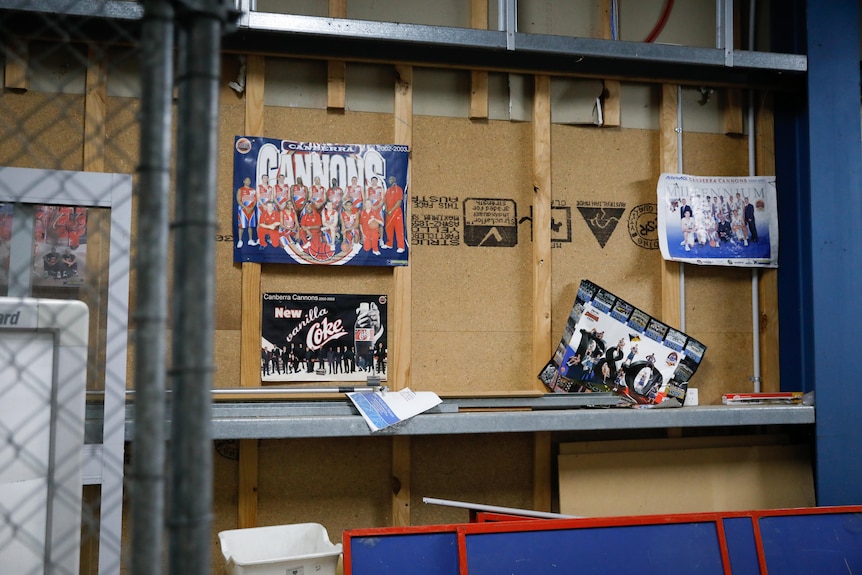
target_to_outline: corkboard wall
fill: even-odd
[[[686,265],[684,269],[685,277],[686,331],[707,345],[708,349],[704,361],[690,384],[698,389],[701,404],[721,404],[721,394],[752,389],[751,377],[753,372],[751,294],[751,270],[747,269]],[[685,134],[683,138],[683,165],[686,173],[717,175],[717,176],[748,175],[747,141],[743,138],[701,134]]]
[[[326,526],[333,541],[337,541],[343,529],[391,525],[391,442],[378,438],[320,438],[296,440],[260,440],[259,447],[258,524],[262,526],[290,523],[319,522]],[[443,435],[413,438],[411,494],[412,522],[418,524],[464,522],[468,520],[466,511],[422,503],[424,496],[522,508],[532,507],[532,436],[528,434],[492,434],[472,436],[468,442],[464,438]],[[218,441],[214,461],[214,531],[235,528],[237,504],[237,441]]]
[[[561,336],[581,279],[589,279],[633,303],[649,313],[660,314],[660,278],[658,273],[661,257],[657,249],[650,249],[638,244],[639,237],[632,239],[628,227],[629,217],[638,206],[655,204],[659,138],[657,132],[642,130],[599,129],[592,127],[552,126],[553,203],[552,217],[564,227],[552,235],[552,239],[559,238],[552,251],[553,307],[552,331],[555,345]],[[571,241],[565,241],[567,235],[563,231],[567,226],[571,231]]]
[[[418,116],[414,118],[410,217],[414,232],[426,233],[433,218],[442,216],[455,227],[435,230],[448,238],[444,242],[414,239],[411,254],[413,334],[412,387],[450,394],[475,392],[506,393],[532,390],[534,379],[529,363],[532,308],[531,279],[532,130],[529,123]],[[552,169],[554,230],[552,257],[552,340],[559,338],[579,281],[586,276],[651,313],[660,313],[660,253],[636,242],[628,225],[635,208],[654,203],[654,181],[658,174],[658,135],[656,131],[553,125],[552,130]],[[752,373],[751,274],[750,270],[685,266],[686,330],[710,348],[692,384],[700,388],[701,403],[719,403],[721,393],[747,387]],[[221,94],[217,224],[216,315],[216,388],[237,387],[239,379],[241,268],[231,256],[233,137],[244,132],[244,104],[234,92],[224,89]],[[80,170],[83,133],[81,96],[5,92],[0,97],[3,107],[24,120],[24,134],[4,134],[9,146],[0,151],[2,164]],[[265,108],[265,136],[314,141],[391,143],[392,115],[269,107]],[[355,292],[393,294],[392,270],[385,268],[321,268],[263,265],[260,291]],[[743,175],[747,173],[746,139],[713,134],[685,133],[683,139],[683,171],[696,174]],[[105,169],[134,174],[138,160],[137,99],[109,98]],[[495,245],[467,245],[464,204],[476,199],[500,199],[515,218],[515,236]],[[600,239],[598,228],[613,223],[613,231]],[[23,142],[28,141],[32,152],[24,153]],[[134,270],[130,303],[134,306]],[[604,207],[603,220],[593,216]]]
[[[529,123],[418,116],[414,118],[410,191],[413,352],[411,360],[411,387],[445,394],[529,392],[535,383],[530,364],[532,297],[531,287],[532,131]],[[660,315],[662,260],[653,240],[657,235],[636,229],[644,223],[635,216],[655,203],[659,137],[657,131],[556,125],[552,126],[553,243],[552,258],[553,308],[552,341],[560,337],[580,280],[587,277],[655,315]],[[686,265],[686,330],[710,348],[693,384],[701,389],[701,403],[719,403],[721,393],[743,389],[751,375],[750,270],[699,267]],[[269,107],[265,108],[265,136],[306,141],[383,143],[392,142],[392,115]],[[264,264],[261,275],[261,292],[378,293],[393,295],[393,275],[389,268],[286,266]],[[217,241],[216,387],[238,387],[241,266],[232,261],[232,240]],[[747,174],[746,140],[715,134],[684,134],[683,145],[684,167],[691,173],[720,175]],[[229,240],[233,214],[231,141],[243,131],[244,109],[230,93],[223,95],[219,173],[218,237]],[[513,218],[512,235],[482,243],[468,234],[471,201],[501,199],[502,209]]]
[[[65,94],[48,94],[28,92],[23,93],[4,90],[0,92],[0,107],[8,121],[0,122],[0,134],[3,144],[0,154],[0,165],[18,167],[69,170],[81,170],[83,161],[82,150],[83,146],[84,96]]]
[[[516,221],[529,216],[532,199],[531,174],[531,125],[505,122],[472,122],[466,119],[414,117],[411,219],[417,233],[434,233],[437,216],[460,218],[462,226],[456,239],[449,238],[448,245],[432,245],[433,237],[425,244],[415,240],[411,247],[413,328],[412,386],[442,392],[496,391],[503,392],[530,389],[529,357],[531,342],[531,222],[511,222],[516,229],[501,241],[492,236],[482,245],[484,236],[469,240],[464,226],[476,199],[502,199],[500,207]]]
[[[659,136],[656,131],[625,129],[603,129],[556,125],[552,129],[553,217],[564,226],[551,237],[563,239],[553,244],[553,339],[558,342],[581,279],[590,279],[651,314],[661,317],[661,256],[654,240],[658,235],[640,228],[645,222],[637,215],[655,205],[657,177],[660,171],[658,154]],[[700,404],[719,404],[723,393],[750,389],[752,371],[751,270],[688,265],[684,267],[685,285],[685,331],[708,346],[706,358],[692,381],[692,387],[699,387]],[[686,173],[709,175],[748,175],[746,139],[714,134],[692,133],[683,136],[683,166]],[[571,243],[562,231],[570,223]]]

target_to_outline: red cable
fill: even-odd
[[[675,0],[666,0],[663,11],[659,20],[644,42],[649,43],[653,42],[661,32],[666,24],[672,9]]]

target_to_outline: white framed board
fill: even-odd
[[[84,429],[89,317],[89,310],[82,301],[0,297],[0,419],[0,539],[0,565],[10,573],[77,573],[79,568],[81,528],[81,457],[84,440]]]

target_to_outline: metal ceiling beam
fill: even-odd
[[[807,56],[738,50],[729,59],[724,48],[705,48],[500,31],[256,12],[250,12],[238,28],[224,37],[223,48],[228,51],[261,53],[280,56],[385,63],[407,63],[420,66],[558,75],[706,86],[734,86],[751,88],[802,89],[807,70]],[[34,30],[33,20],[59,20],[63,26],[51,26],[50,30],[61,30],[73,40],[108,40],[112,30],[125,41],[137,27],[142,15],[142,8],[137,2],[78,0],[0,0],[3,21],[7,29]]]
[[[384,62],[401,62],[431,66],[620,79],[633,81],[668,82],[697,85],[791,88],[802,88],[808,60],[804,55],[735,51],[730,66],[724,49],[693,47],[487,30],[255,12],[248,15],[248,27],[242,27],[225,39],[228,49],[240,49],[313,58],[334,58],[359,61]]]

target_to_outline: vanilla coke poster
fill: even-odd
[[[262,303],[261,382],[268,383],[348,381],[364,382],[371,378],[387,379],[388,363],[387,322],[387,295],[312,294],[306,293],[264,293]]]

